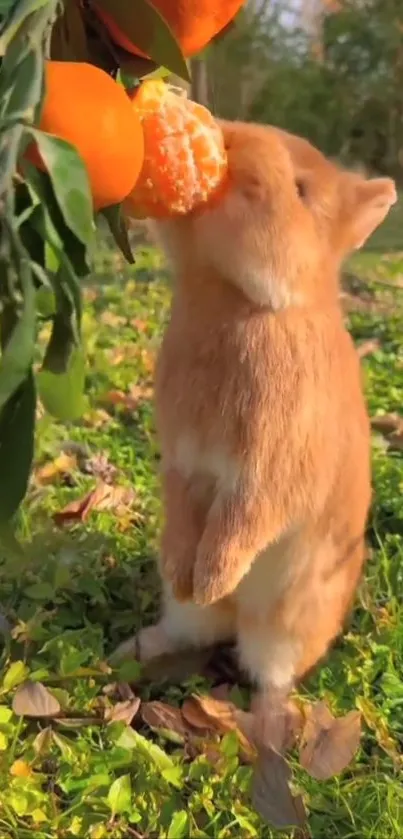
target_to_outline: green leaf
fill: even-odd
[[[7,521],[14,515],[26,493],[34,451],[34,441],[36,393],[33,375],[31,371],[26,379],[6,404],[0,414],[0,475],[7,476],[7,480],[0,481],[0,520]]]
[[[124,749],[133,750],[143,757],[147,762],[155,767],[169,784],[179,789],[182,782],[182,771],[180,766],[174,762],[170,756],[161,748],[156,744],[150,741],[132,728],[126,726],[116,741],[116,745]]]
[[[64,373],[55,373],[43,368],[37,375],[38,392],[45,409],[53,416],[63,421],[71,421],[80,417],[86,411],[87,403],[84,395],[85,375],[85,357],[82,347],[77,346],[71,352],[67,368]]]
[[[20,28],[33,14],[44,10],[45,14],[41,15],[36,15],[34,21],[28,21],[36,24],[38,19],[39,26],[31,25],[31,35],[40,35],[42,31],[40,24],[44,27],[47,20],[53,16],[58,4],[58,0],[21,0],[17,3],[9,0],[1,0],[0,14],[7,12],[7,17],[3,24],[3,30],[0,39],[0,55],[3,55]]]
[[[55,296],[52,290],[43,286],[37,290],[36,295],[36,307],[39,312],[43,317],[48,318],[55,314],[56,308]]]
[[[126,812],[130,812],[131,808],[131,800],[132,792],[130,775],[126,774],[116,779],[110,787],[107,800],[113,816]]]
[[[68,370],[71,357],[73,350],[78,344],[79,338],[77,326],[74,321],[71,301],[68,296],[63,293],[64,289],[56,286],[56,292],[58,295],[58,307],[53,319],[53,326],[52,331],[45,354],[42,367],[43,369],[55,374],[60,374],[64,373]]]
[[[188,837],[190,834],[188,813],[184,810],[178,810],[174,815],[171,821],[167,834],[167,839],[180,839],[185,836]]]
[[[16,790],[11,792],[10,796],[8,798],[8,804],[20,818],[25,815],[28,810],[29,806],[29,800],[26,794],[21,790],[16,789]]]
[[[28,259],[22,258],[19,265],[21,285],[24,297],[21,313],[9,337],[3,334],[2,338],[7,341],[0,362],[0,409],[4,407],[6,403],[26,377],[33,361],[35,346],[36,328],[35,289],[32,279],[30,265]],[[6,329],[5,318],[1,319],[3,333]]]
[[[117,674],[117,678],[120,683],[125,682],[131,683],[137,681],[141,675],[142,671],[142,667],[141,663],[133,659],[132,660],[128,659],[128,660],[123,662],[119,667]]]
[[[88,246],[79,240],[65,223],[63,216],[55,197],[51,182],[47,174],[38,170],[33,166],[22,161],[22,166],[26,182],[32,201],[38,203],[42,212],[34,215],[32,223],[37,231],[53,250],[54,254],[51,260],[50,268],[61,261],[62,257],[67,260],[66,254],[68,254],[68,261],[77,276],[84,277],[90,272],[90,264],[88,260]]]
[[[63,12],[56,21],[52,29],[50,51],[50,57],[59,61],[76,61],[87,62],[95,57],[89,55],[86,31],[81,8],[81,4],[74,2],[65,2],[63,5]]]
[[[7,723],[11,720],[12,716],[12,710],[6,706],[4,705],[0,705],[0,725],[7,725]]]
[[[34,122],[35,110],[41,98],[43,78],[43,59],[40,49],[35,49],[24,52],[19,44],[7,52],[2,69],[2,82],[0,88],[2,98],[0,107],[1,121],[11,126],[18,121]]]
[[[105,208],[102,212],[107,221],[110,230],[115,242],[128,262],[133,265],[135,261],[131,249],[126,225],[126,221],[122,213],[122,209],[120,204]]]
[[[94,233],[93,210],[91,191],[87,170],[84,163],[74,146],[59,138],[36,129],[27,129],[34,140],[50,178],[56,199],[66,224],[83,244],[88,245],[93,238]]]
[[[14,4],[14,0],[0,0],[0,13],[1,17],[3,17],[10,12],[10,11]]]
[[[74,745],[71,740],[53,730],[53,741],[59,748],[63,756],[67,761],[71,761],[75,757],[75,752]]]
[[[29,670],[27,666],[22,660],[18,660],[13,662],[7,670],[3,679],[3,688],[7,691],[11,690],[26,679],[29,673]]]
[[[53,586],[49,583],[45,581],[41,581],[33,584],[24,589],[24,594],[29,598],[33,600],[46,601],[53,600],[55,592]]]
[[[168,24],[157,10],[146,0],[133,0],[129,3],[125,0],[97,0],[97,4],[109,14],[129,40],[157,64],[166,67],[172,72],[185,80],[190,81],[187,65],[182,53]]]

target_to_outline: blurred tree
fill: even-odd
[[[295,3],[280,3],[276,0],[254,0],[245,7],[233,30],[222,43],[213,44],[205,55],[209,79],[210,105],[217,114],[229,118],[241,118],[272,123],[308,137],[328,154],[349,162],[358,162],[377,171],[389,173],[403,181],[403,0],[316,0],[316,23],[307,25],[306,8],[302,0],[297,7]]]

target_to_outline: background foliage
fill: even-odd
[[[403,6],[400,0],[341,0],[336,3],[277,2],[273,0],[253,0],[241,13],[238,25],[206,54],[209,102],[222,117],[243,118],[277,124],[291,131],[306,136],[328,154],[403,179]],[[304,6],[316,8],[315,14],[307,17]]]

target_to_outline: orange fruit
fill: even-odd
[[[143,127],[145,148],[143,166],[136,184],[124,204],[129,215],[162,218],[177,214],[184,214],[205,204],[219,189],[224,182],[227,169],[227,160],[222,133],[214,118],[206,108],[187,99],[182,90],[180,95],[161,80],[148,80],[143,83],[133,99],[133,107],[139,117]]]
[[[193,55],[203,49],[235,16],[246,0],[153,0],[152,4],[169,25],[185,57]],[[132,43],[116,23],[112,16],[95,3],[93,8],[108,30],[111,37],[118,45],[130,52],[144,57],[144,53]]]
[[[45,98],[39,126],[42,130],[65,140],[75,146],[87,168],[95,209],[99,209],[122,201],[133,188],[142,166],[144,151],[143,133],[140,121],[124,88],[118,84],[104,71],[88,63],[47,61],[45,67]],[[26,155],[35,165],[43,166],[36,148],[31,147]]]

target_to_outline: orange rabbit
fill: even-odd
[[[121,645],[120,656],[136,651],[144,659],[186,647],[235,638],[241,663],[263,692],[286,691],[323,656],[340,629],[355,591],[365,557],[364,535],[370,499],[370,430],[361,384],[359,360],[344,323],[339,301],[339,269],[344,256],[361,245],[385,217],[397,197],[393,181],[383,178],[370,180],[337,167],[304,140],[271,127],[222,122],[229,163],[229,183],[226,193],[207,210],[161,223],[157,227],[173,264],[176,279],[170,320],[161,349],[156,384],[157,419],[161,445],[165,520],[160,562],[164,591],[163,617],[156,626],[143,629],[136,640]]]

